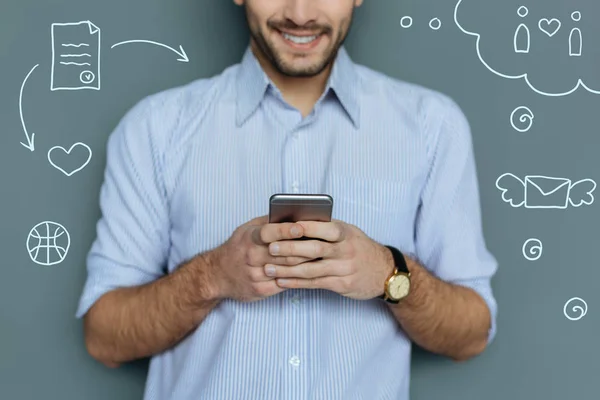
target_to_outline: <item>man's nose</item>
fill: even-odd
[[[313,0],[288,0],[287,5],[284,12],[284,17],[290,20],[299,26],[303,26],[313,21],[316,21],[318,13],[317,1]]]

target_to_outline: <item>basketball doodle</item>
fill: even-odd
[[[40,265],[47,266],[58,264],[65,260],[70,246],[70,236],[67,230],[60,224],[50,221],[43,221],[33,227],[29,233],[26,245],[29,255],[32,261]]]

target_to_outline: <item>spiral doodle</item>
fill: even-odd
[[[541,257],[543,248],[542,242],[535,238],[531,238],[526,241],[523,245],[522,250],[524,257],[528,260],[533,261],[537,260]]]
[[[578,320],[582,318],[586,315],[587,311],[587,303],[582,299],[578,297],[573,297],[566,302],[563,310],[564,314],[568,319],[573,321]],[[578,301],[582,303],[582,305],[577,304],[573,306],[571,310],[578,315],[574,317],[569,316],[567,311],[569,304],[574,301]]]
[[[512,127],[519,132],[525,132],[529,131],[532,126],[534,118],[534,114],[528,107],[524,106],[520,106],[515,109],[511,114],[510,118]],[[518,121],[515,120],[515,118],[518,114]]]

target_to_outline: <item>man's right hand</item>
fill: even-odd
[[[285,290],[277,285],[275,280],[264,273],[265,264],[288,265],[297,265],[313,259],[304,257],[282,257],[272,256],[269,252],[268,244],[275,241],[297,239],[302,236],[302,226],[291,222],[279,223],[268,223],[268,216],[262,216],[251,220],[238,227],[227,241],[213,251],[214,259],[211,272],[214,297],[218,299],[228,298],[246,302],[259,300],[279,293]]]

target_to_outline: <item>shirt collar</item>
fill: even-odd
[[[239,127],[259,107],[269,85],[274,85],[263,70],[249,46],[248,46],[243,56],[237,75],[236,122]],[[354,65],[343,45],[338,51],[325,91],[326,94],[331,88],[354,124],[358,129],[360,111],[359,106],[359,89],[360,81]]]
[[[343,107],[357,129],[359,126],[359,118],[360,114],[359,99],[359,93],[361,81],[357,72],[355,66],[344,47],[342,46],[339,50],[333,65],[331,73],[326,88],[326,92],[330,89],[334,92]]]

